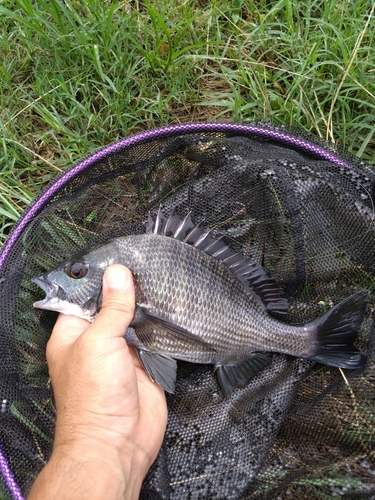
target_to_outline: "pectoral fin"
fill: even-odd
[[[221,386],[224,392],[228,395],[232,393],[234,389],[242,387],[248,383],[258,372],[270,364],[271,360],[267,355],[256,353],[249,358],[236,364],[229,364],[215,365],[215,372],[216,372]]]
[[[139,339],[147,346],[151,346],[155,337],[157,337],[164,340],[166,346],[175,345],[184,345],[188,344],[189,350],[193,351],[208,352],[206,351],[213,352],[215,348],[202,340],[199,336],[159,316],[148,311],[137,305],[135,311],[134,318],[131,325],[135,330]]]

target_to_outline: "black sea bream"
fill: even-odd
[[[277,352],[314,360],[332,366],[355,369],[364,365],[366,359],[353,344],[365,313],[368,297],[367,291],[359,291],[334,307],[320,318],[302,325],[291,325],[275,319],[269,314],[269,310],[286,310],[288,305],[275,281],[258,264],[245,260],[242,254],[236,254],[220,240],[215,238],[200,225],[194,226],[189,214],[183,221],[173,212],[166,220],[160,210],[154,222],[150,217],[145,233],[117,238],[94,250],[76,254],[53,269],[32,280],[46,292],[46,298],[35,303],[34,307],[57,311],[92,321],[100,309],[102,278],[105,268],[114,263],[124,264],[132,271],[136,290],[136,312],[132,323],[125,336],[128,343],[136,347],[139,357],[150,377],[170,393],[174,391],[176,371],[176,359],[214,365],[223,389],[228,395],[234,388],[243,386],[261,369],[271,363],[267,353]]]

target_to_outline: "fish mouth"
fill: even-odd
[[[42,300],[33,303],[33,306],[38,309],[48,310],[74,316],[85,319],[87,321],[92,322],[95,316],[92,311],[83,309],[77,304],[70,302],[66,299],[66,295],[62,287],[46,278],[43,275],[41,276],[34,277],[30,280],[37,285],[46,293],[46,297]]]
[[[37,277],[32,277],[31,281],[36,284],[46,293],[46,297],[42,300],[36,302],[32,305],[37,308],[45,309],[52,299],[58,299],[59,286],[52,282],[42,276]]]

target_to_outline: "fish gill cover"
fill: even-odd
[[[51,183],[27,210],[4,245],[0,258],[1,315],[0,356],[1,411],[0,416],[0,467],[3,478],[0,484],[0,497],[22,499],[50,455],[54,431],[55,410],[45,357],[45,347],[57,313],[33,308],[32,304],[45,296],[31,280],[83,249],[96,248],[113,238],[146,233],[150,213],[154,220],[160,207],[165,215],[175,210],[181,219],[190,212],[193,221],[202,221],[234,251],[263,267],[278,285],[289,305],[286,311],[270,311],[274,318],[293,325],[312,321],[360,290],[369,291],[369,303],[355,346],[367,356],[367,365],[357,370],[340,369],[280,353],[269,354],[270,362],[248,384],[227,396],[223,391],[211,366],[178,361],[175,394],[167,394],[169,418],[165,439],[158,457],[143,484],[141,499],[195,499],[332,498],[372,498],[375,493],[375,339],[374,305],[375,301],[375,169],[331,144],[295,130],[268,124],[225,124],[203,123],[167,127],[134,136],[97,151]]]

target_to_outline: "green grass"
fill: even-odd
[[[147,3],[135,1],[71,0],[2,0],[0,8],[0,244],[31,199],[55,175],[97,148],[133,133],[163,125],[191,121],[223,120],[227,121],[270,120],[295,126],[336,142],[370,162],[375,162],[375,64],[374,51],[375,15],[370,0],[337,1],[245,0],[206,0],[194,1],[160,0]]]

